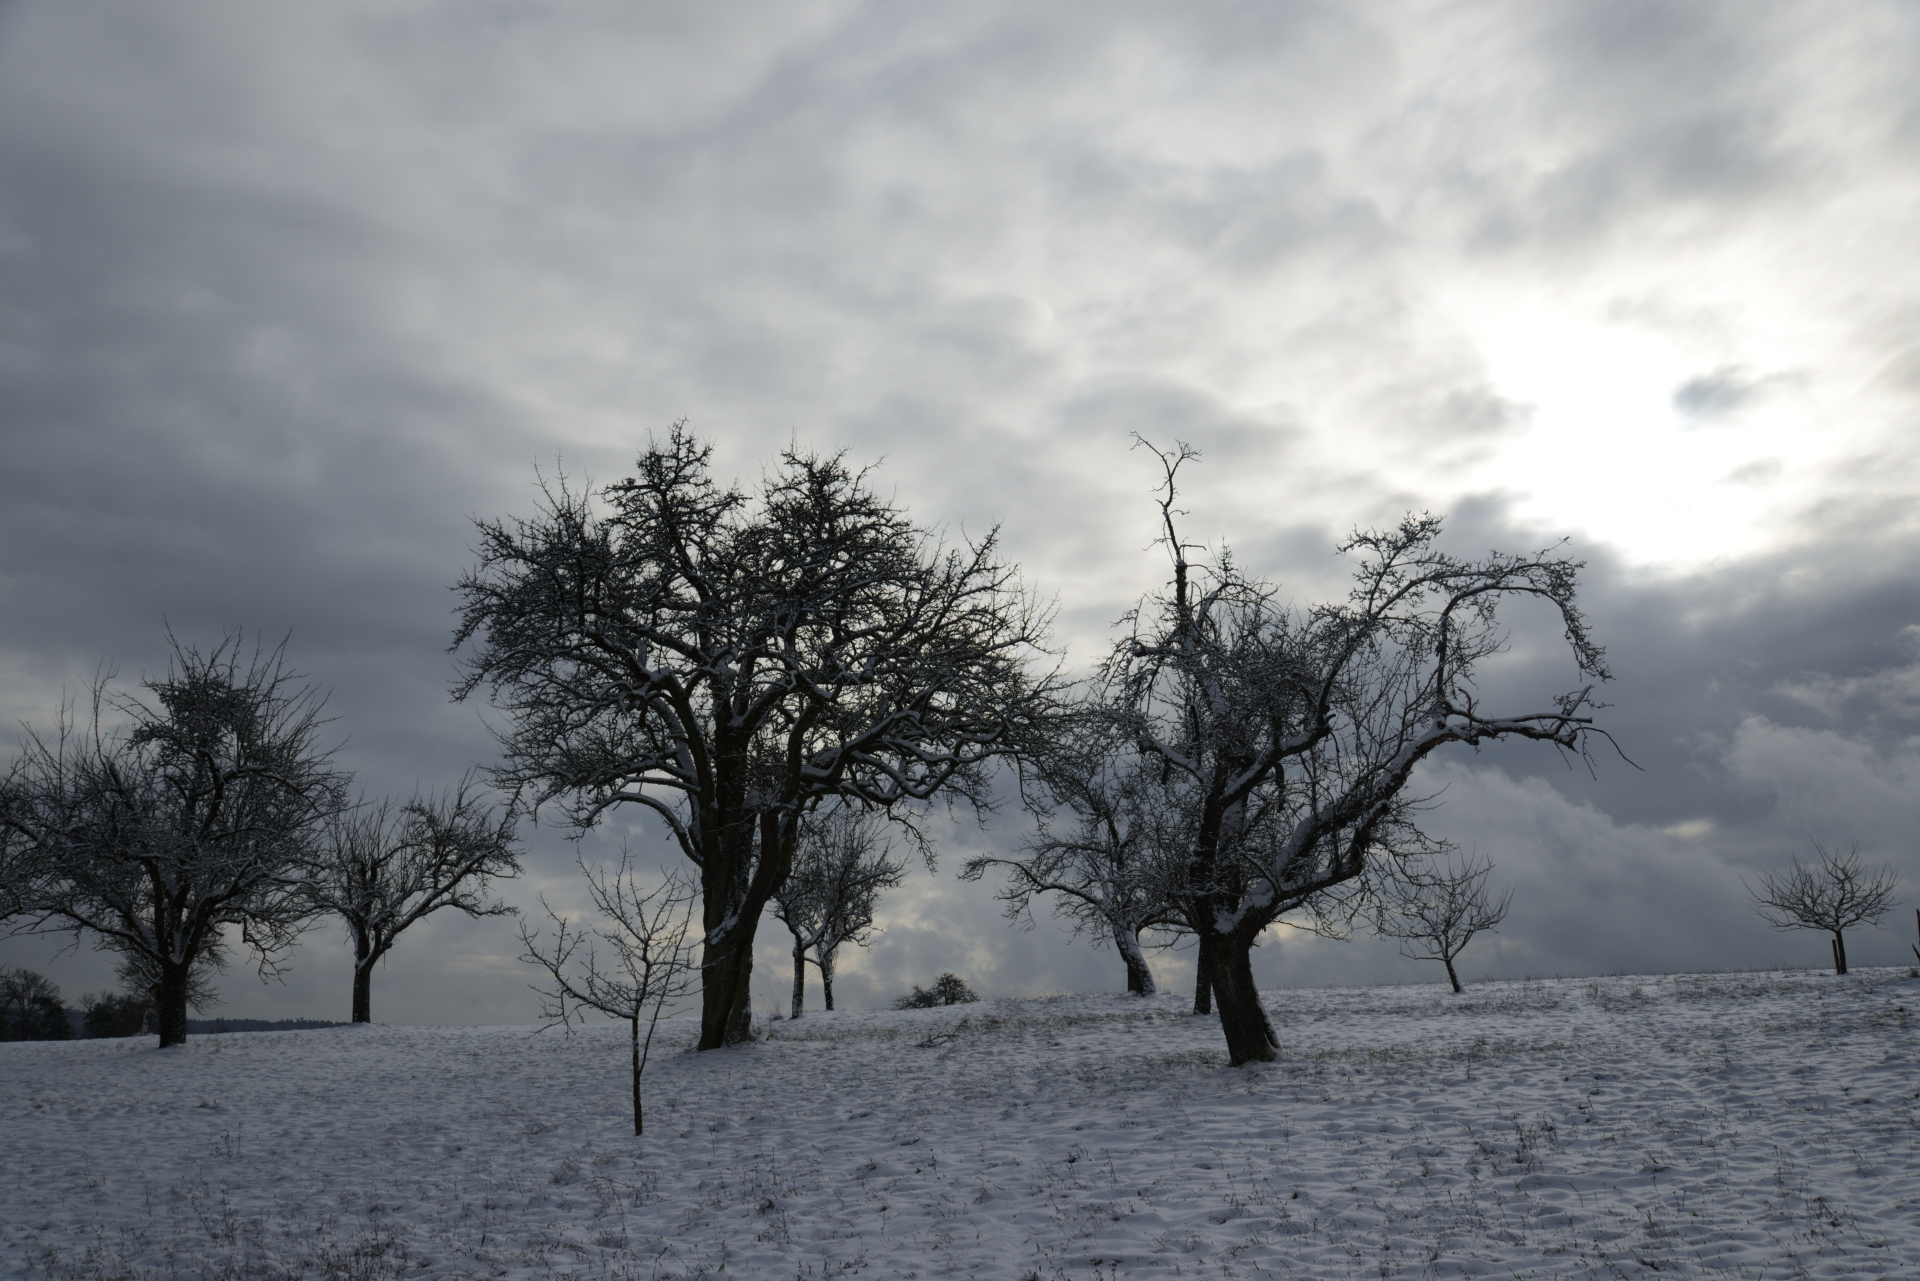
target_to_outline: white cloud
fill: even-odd
[[[1742,721],[1726,750],[1723,762],[1734,780],[1757,796],[1777,828],[1800,846],[1808,839],[1841,844],[1856,838],[1866,847],[1912,857],[1912,833],[1920,822],[1920,752],[1912,748],[1881,749],[1830,730],[1782,726],[1757,716]]]

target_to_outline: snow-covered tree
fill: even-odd
[[[1478,667],[1507,645],[1497,608],[1506,601],[1537,601],[1553,612],[1578,675],[1593,683],[1610,677],[1575,601],[1579,564],[1553,551],[1463,559],[1437,549],[1442,523],[1432,516],[1410,516],[1390,531],[1356,533],[1340,550],[1357,563],[1347,601],[1301,609],[1281,605],[1272,586],[1243,572],[1227,553],[1196,564],[1176,525],[1176,472],[1195,452],[1183,446],[1162,453],[1161,525],[1174,570],[1170,587],[1138,608],[1102,672],[1133,750],[1151,759],[1178,798],[1166,808],[1183,823],[1182,916],[1198,937],[1201,971],[1211,982],[1232,1063],[1273,1059],[1277,1041],[1254,988],[1250,949],[1280,916],[1364,875],[1371,863],[1388,857],[1413,823],[1415,803],[1403,793],[1417,765],[1442,746],[1518,737],[1583,753],[1592,734],[1590,682],[1528,710],[1490,712],[1473,685]]]
[[[1492,864],[1468,859],[1456,861],[1449,850],[1445,862],[1436,867],[1401,866],[1389,868],[1376,892],[1376,929],[1379,934],[1399,940],[1403,957],[1442,961],[1455,994],[1463,990],[1453,962],[1475,934],[1495,929],[1504,919],[1511,903],[1511,888],[1495,900],[1488,884]]]
[[[1157,991],[1142,939],[1142,933],[1179,924],[1175,892],[1183,862],[1177,845],[1170,851],[1167,836],[1181,827],[1166,807],[1178,797],[1162,791],[1159,766],[1135,752],[1119,730],[1119,717],[1094,694],[1086,706],[1061,719],[1022,760],[1022,795],[1038,827],[1013,856],[986,854],[969,859],[960,872],[962,879],[979,879],[991,868],[1005,870],[1007,879],[999,894],[1010,918],[1031,924],[1033,899],[1051,895],[1055,914],[1072,922],[1074,933],[1090,932],[1097,942],[1112,942],[1125,966],[1128,992],[1145,996]]]
[[[465,605],[455,644],[470,647],[458,698],[485,687],[505,718],[498,783],[537,804],[564,800],[570,820],[586,829],[614,806],[639,805],[662,820],[702,881],[702,1049],[750,1036],[752,947],[763,909],[788,876],[802,815],[829,798],[850,797],[897,820],[937,794],[983,804],[989,799],[988,765],[1053,697],[1053,678],[1033,672],[1048,620],[999,558],[995,534],[961,548],[941,547],[837,457],[788,450],[755,496],[712,480],[709,448],[679,424],[640,455],[635,476],[584,495],[553,485],[533,519],[480,523],[480,564],[460,582]]]
[[[790,876],[773,897],[773,909],[792,937],[794,971],[791,1018],[803,1015],[805,967],[810,958],[820,972],[825,1010],[834,1009],[833,982],[836,952],[843,944],[867,945],[879,894],[900,884],[906,869],[906,861],[894,857],[881,835],[879,816],[843,802],[806,816],[802,821]]]
[[[83,724],[66,713],[52,739],[30,733],[8,779],[2,820],[39,868],[28,907],[31,929],[91,935],[151,986],[162,1047],[183,1042],[195,974],[223,960],[230,928],[253,954],[263,978],[274,974],[309,914],[305,880],[328,821],[343,807],[347,781],[319,742],[321,699],[285,663],[284,646],[245,657],[237,634],[206,652],[175,642],[166,677],[144,683],[153,702],[111,693],[108,677],[94,683],[90,718]]]
[[[335,818],[307,891],[314,909],[341,917],[354,948],[352,1022],[370,1022],[370,973],[406,929],[439,910],[450,908],[475,918],[512,914],[517,910],[488,895],[492,879],[516,876],[520,870],[514,836],[515,816],[510,806],[496,808],[470,775],[445,795],[416,795],[399,807],[386,800],[363,804]]]
[[[1835,971],[1843,976],[1848,971],[1843,931],[1859,924],[1876,924],[1894,902],[1899,880],[1888,865],[1875,871],[1863,867],[1857,843],[1844,855],[1833,853],[1815,841],[1816,862],[1805,866],[1795,857],[1785,872],[1761,874],[1759,888],[1750,890],[1756,910],[1775,930],[1815,929],[1829,932]]]
[[[642,889],[629,859],[625,855],[617,869],[589,869],[582,863],[592,901],[606,921],[596,930],[577,928],[541,901],[557,933],[548,944],[523,924],[524,959],[545,969],[553,986],[533,988],[545,999],[547,1026],[569,1026],[592,1011],[629,1023],[633,1123],[636,1136],[643,1134],[642,1080],[656,1026],[666,1007],[691,990],[695,973],[692,950],[687,936],[698,891],[694,883],[673,874],[651,889]]]

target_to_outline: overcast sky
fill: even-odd
[[[446,785],[493,752],[477,706],[449,703],[452,583],[471,561],[472,519],[530,511],[536,468],[610,480],[648,435],[685,416],[746,483],[790,440],[880,463],[879,482],[926,526],[1002,533],[1081,669],[1108,644],[1110,623],[1161,578],[1148,464],[1129,434],[1199,446],[1188,526],[1304,603],[1341,590],[1340,535],[1421,508],[1449,514],[1458,546],[1522,550],[1568,536],[1617,676],[1605,722],[1640,768],[1602,759],[1596,777],[1520,747],[1438,757],[1425,784],[1446,789],[1432,828],[1493,859],[1516,893],[1508,924],[1464,956],[1469,976],[1820,964],[1820,936],[1772,934],[1750,912],[1740,880],[1825,840],[1901,869],[1906,907],[1849,944],[1858,964],[1907,962],[1920,870],[1920,3],[1732,3],[790,4],[393,3],[235,4],[0,3],[0,720],[44,726],[105,662],[130,682],[164,668],[164,637],[287,636],[294,663],[330,694],[345,761],[374,793]],[[940,862],[890,899],[874,949],[842,960],[847,1004],[871,1005],[949,968],[995,996],[1122,987],[1120,962],[1053,926],[1008,930],[987,886],[955,883],[965,853],[1016,839],[1018,812],[947,833]],[[375,1018],[412,1023],[517,1022],[536,1013],[510,922],[438,918],[402,941],[374,982]],[[323,923],[280,986],[231,972],[223,1014],[346,1017],[348,953]],[[1279,932],[1255,957],[1264,982],[1440,981],[1381,942],[1328,943]],[[573,845],[539,828],[510,901],[578,903]],[[110,981],[98,955],[14,939],[0,957],[44,969],[72,996]],[[1523,625],[1493,691],[1566,685],[1569,663]],[[772,920],[755,982],[770,1009],[787,978]],[[1191,974],[1177,952],[1155,959],[1163,984]]]

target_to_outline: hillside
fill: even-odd
[[[1276,1066],[1226,1069],[1217,1027],[1183,1012],[1182,998],[1067,997],[910,1012],[812,1014],[739,1051],[687,1055],[692,1029],[674,1025],[647,1076],[648,1134],[630,1135],[624,1031],[365,1027],[201,1037],[163,1055],[148,1040],[0,1044],[0,1100],[8,1157],[0,1174],[0,1263],[32,1276],[627,1277],[695,1276],[1316,1277],[1920,1276],[1920,979],[1883,969],[1840,978],[1811,972],[1485,983],[1455,999],[1438,985],[1269,992],[1286,1051]]]

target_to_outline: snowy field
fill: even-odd
[[[649,1133],[631,1136],[623,1027],[567,1035],[519,1028],[354,1028],[201,1037],[163,1054],[149,1040],[0,1044],[0,1266],[31,1277],[820,1277],[1920,1277],[1920,982],[1902,970],[1487,982],[1455,998],[1438,986],[1271,992],[1268,1004],[1287,1044],[1278,1065],[1227,1069],[1215,1023],[1183,1013],[1184,998],[1069,997],[900,1013],[810,1015],[739,1051],[687,1055],[690,1027],[676,1024],[647,1076]]]

